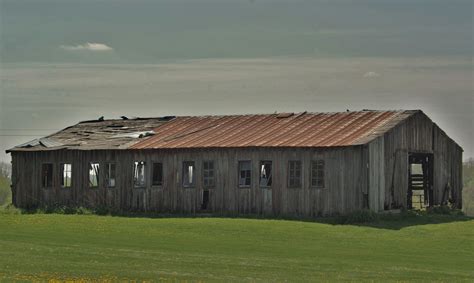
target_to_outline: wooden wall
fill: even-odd
[[[433,189],[435,205],[440,204],[443,191],[449,181],[456,195],[456,203],[461,207],[462,173],[462,149],[452,140],[435,124],[424,114],[421,112],[412,116],[386,133],[381,138],[384,142],[384,151],[385,159],[384,163],[385,189],[384,208],[395,208],[406,207],[406,201],[408,186],[408,172],[409,168],[408,156],[410,152],[432,153],[434,157],[433,165],[434,180]],[[376,140],[371,143],[378,142]]]
[[[434,165],[434,189],[435,187],[434,199],[436,203],[440,203],[442,200],[444,190],[448,182],[453,190],[451,198],[452,197],[458,208],[462,208],[462,149],[456,144],[436,125],[433,125],[433,132]]]
[[[368,185],[368,194],[369,208],[374,211],[378,212],[384,210],[384,204],[386,187],[385,180],[385,170],[384,141],[384,137],[380,137],[372,141],[368,146],[369,161],[368,164],[369,172]]]
[[[123,210],[193,213],[200,210],[202,198],[202,161],[207,160],[215,160],[216,186],[210,190],[209,211],[245,214],[312,216],[345,213],[364,208],[364,194],[367,190],[366,152],[362,146],[356,147],[321,149],[219,149],[197,150],[167,150],[73,151],[69,150],[34,152],[12,152],[15,197],[14,204],[20,207],[57,204],[80,205],[92,207],[105,206]],[[104,188],[104,169],[101,173],[99,188],[93,189],[88,187],[88,162],[99,162],[103,170],[105,162],[117,162],[117,186],[113,188]],[[310,187],[310,160],[325,160],[325,188],[319,189]],[[288,160],[301,160],[303,167],[301,188],[287,188]],[[238,188],[238,160],[252,160],[252,185],[248,188]],[[259,164],[261,160],[273,160],[273,183],[271,188],[259,188]],[[196,169],[196,186],[192,188],[183,188],[181,179],[182,161],[195,161]],[[133,162],[143,160],[147,163],[147,184],[145,188],[133,188]],[[59,166],[61,162],[72,163],[72,188],[59,188]],[[53,188],[48,189],[41,188],[41,163],[54,163],[54,177]],[[164,169],[164,182],[162,187],[151,187],[151,162],[162,162]]]

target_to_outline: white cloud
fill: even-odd
[[[381,75],[381,74],[371,71],[366,73],[362,76],[365,78],[373,78],[380,77]]]
[[[91,43],[87,42],[87,43],[75,46],[67,45],[61,45],[60,48],[65,50],[72,51],[111,51],[114,49],[105,44],[99,43]]]

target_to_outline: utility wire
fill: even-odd
[[[34,134],[36,135],[30,134],[18,134],[14,135],[12,134],[0,134],[0,136],[5,136],[7,137],[12,136],[10,137],[19,136],[40,136],[49,135],[47,134]]]
[[[18,128],[16,129],[0,129],[0,131],[48,131],[61,130],[59,129],[22,129]]]

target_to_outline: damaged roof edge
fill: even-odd
[[[18,145],[13,148],[6,150],[6,154],[12,151],[16,148],[28,148],[37,146],[41,145],[47,148],[55,148],[64,146],[64,144],[62,143],[46,137],[42,137],[44,138],[38,138],[22,144]]]
[[[121,116],[121,119],[108,119],[104,120],[104,119],[86,120],[81,121],[76,124],[83,124],[101,122],[121,121],[130,121],[128,120],[135,121],[155,120],[168,121],[173,119],[177,117],[176,116],[170,115],[169,116],[151,117],[133,117]]]
[[[118,149],[136,142],[140,139],[154,135],[154,129],[167,122],[174,119],[176,116],[161,116],[163,117],[149,118],[111,119],[106,120],[101,118],[96,120],[92,120],[82,121],[76,124],[50,134],[13,147],[4,151],[7,153],[14,151],[26,151],[58,149]]]

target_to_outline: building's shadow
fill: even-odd
[[[474,221],[474,217],[465,216],[461,211],[448,209],[443,207],[439,207],[431,211],[403,211],[398,213],[380,214],[366,210],[357,211],[347,215],[309,217],[299,216],[276,216],[256,214],[214,213],[203,211],[192,213],[178,213],[174,212],[166,213],[161,212],[123,211],[111,210],[105,207],[90,209],[82,207],[52,206],[39,208],[21,209],[16,209],[12,204],[1,209],[0,213],[8,213],[9,208],[24,214],[36,213],[53,214],[91,214],[116,217],[139,218],[151,218],[155,219],[166,218],[204,218],[213,219],[217,218],[238,219],[261,220],[277,220],[325,224],[330,225],[348,225],[374,228],[379,229],[399,230],[407,227],[432,224],[438,224],[459,222]]]
[[[414,226],[434,224],[439,224],[459,222],[474,221],[473,217],[466,216],[458,212],[450,214],[423,213],[409,211],[396,214],[373,214],[373,216],[364,218],[364,216],[356,215],[335,216],[329,217],[322,217],[311,219],[291,219],[297,221],[311,222],[316,223],[334,225],[348,225],[380,229],[399,230],[407,227]]]
[[[349,224],[351,225],[369,227],[381,229],[399,230],[407,227],[414,226],[433,224],[439,224],[459,222],[473,221],[474,218],[465,216],[439,215],[425,215],[421,216],[418,216],[401,219],[384,220],[384,219],[372,222],[363,223],[359,223]]]
[[[333,225],[347,225],[376,228],[380,229],[399,230],[407,227],[432,224],[438,224],[458,222],[474,221],[474,217],[465,216],[459,211],[451,211],[443,213],[434,213],[411,211],[406,211],[394,214],[379,214],[363,211],[348,215],[309,218],[305,217],[287,217],[283,216],[277,217],[249,214],[231,214],[207,213],[203,212],[191,214],[161,213],[130,212],[122,213],[111,213],[108,215],[124,217],[153,218],[219,218],[238,219],[261,220],[278,220],[315,223]]]

